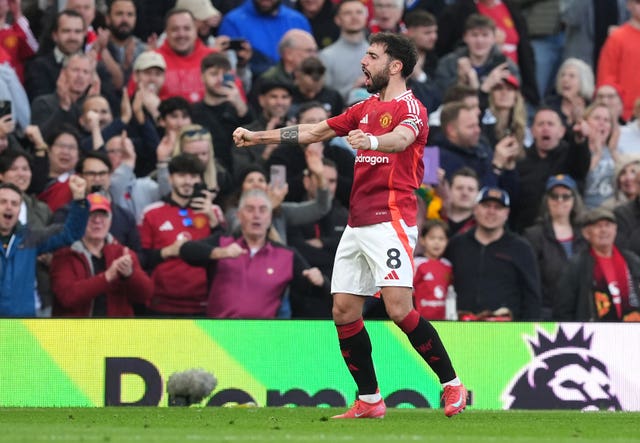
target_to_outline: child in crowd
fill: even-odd
[[[443,320],[447,319],[446,304],[447,294],[453,279],[451,262],[442,257],[448,242],[448,228],[446,223],[438,219],[428,219],[423,227],[418,241],[424,251],[424,257],[420,256],[416,257],[414,261],[415,268],[413,285],[414,289],[414,302],[416,309],[422,317],[428,320]]]

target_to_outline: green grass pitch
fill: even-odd
[[[618,412],[510,411],[467,411],[448,420],[440,410],[390,409],[385,419],[345,420],[330,420],[329,416],[342,412],[344,409],[314,408],[139,408],[121,407],[114,408],[0,408],[0,442],[192,442],[432,442],[508,442],[512,443],[557,442],[600,442],[607,443],[640,442],[640,413]]]

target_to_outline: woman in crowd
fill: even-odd
[[[556,175],[548,179],[538,222],[525,230],[524,235],[533,247],[540,271],[542,290],[542,315],[544,320],[552,320],[551,315],[555,293],[555,286],[571,256],[587,245],[581,235],[578,220],[584,208],[574,180],[569,175]]]
[[[585,205],[589,208],[594,208],[599,206],[614,194],[614,184],[615,163],[618,159],[617,147],[609,145],[611,136],[613,123],[613,117],[608,107],[601,103],[596,102],[584,111],[583,120],[574,127],[574,132],[578,132],[587,137],[589,147],[591,154],[591,165],[586,178],[585,189],[583,195]]]
[[[179,132],[173,154],[174,156],[180,153],[189,153],[197,156],[205,166],[204,181],[208,190],[217,196],[224,195],[230,191],[231,185],[231,176],[220,163],[216,160],[214,150],[211,133],[205,128],[200,125],[194,124],[190,124],[183,127]]]
[[[601,206],[607,209],[612,210],[616,207],[636,198],[640,192],[636,177],[640,170],[640,155],[636,154],[620,154],[615,166],[614,195],[605,201]]]
[[[495,146],[501,139],[508,135],[513,135],[517,140],[521,150],[520,158],[524,156],[525,137],[528,131],[527,126],[527,115],[524,99],[520,91],[520,83],[517,78],[511,74],[500,82],[495,84],[491,89],[488,95],[488,106],[482,118],[482,125],[483,133],[487,138],[491,146]]]
[[[545,99],[545,104],[555,109],[560,115],[564,124],[567,128],[571,128],[582,116],[585,109],[589,104],[593,96],[595,87],[594,78],[594,74],[591,68],[584,61],[574,58],[570,58],[564,61],[559,69],[556,79],[555,93]]]

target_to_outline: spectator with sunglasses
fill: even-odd
[[[536,224],[526,229],[523,235],[532,246],[540,271],[542,298],[541,316],[543,320],[552,320],[552,309],[557,292],[556,286],[570,258],[587,247],[587,243],[582,236],[578,220],[584,209],[583,203],[578,191],[576,183],[570,176],[561,174],[549,177],[546,184],[539,218]]]
[[[154,292],[147,311],[148,315],[164,317],[199,317],[205,315],[208,294],[206,273],[204,269],[191,266],[178,257],[181,245],[189,240],[199,240],[208,237],[223,219],[221,211],[211,203],[212,194],[203,190],[204,197],[193,196],[196,183],[201,183],[205,168],[197,156],[183,153],[172,158],[169,164],[169,181],[171,185],[171,193],[158,202],[148,206],[145,210],[142,221],[139,227],[142,245],[141,264],[146,271],[151,274],[154,284]]]

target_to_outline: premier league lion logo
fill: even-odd
[[[554,337],[541,329],[537,329],[538,337],[526,337],[532,354],[532,361],[513,378],[502,395],[504,409],[548,409],[595,410],[622,410],[620,403],[612,389],[612,385],[606,365],[590,352],[592,335],[585,337],[583,328],[580,328],[572,338],[568,338],[563,329],[559,327]]]

